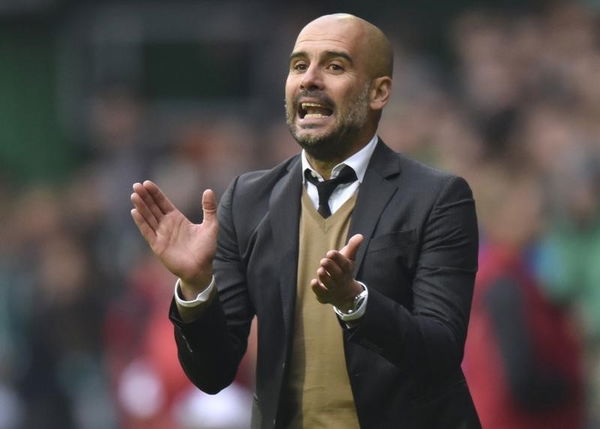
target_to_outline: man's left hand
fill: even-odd
[[[355,280],[353,275],[355,255],[364,238],[361,234],[356,234],[350,238],[346,246],[339,250],[330,250],[320,262],[320,266],[317,271],[317,277],[311,280],[311,287],[316,296],[318,301],[323,304],[328,303],[333,305],[344,312],[352,308],[355,297],[363,290],[363,286]]]

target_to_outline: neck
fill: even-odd
[[[320,160],[315,158],[307,152],[307,158],[311,166],[326,180],[330,179],[332,169],[343,160],[338,161],[336,160]]]
[[[367,140],[359,144],[356,144],[348,148],[344,153],[328,156],[323,156],[324,154],[317,151],[311,151],[310,148],[305,147],[306,156],[312,168],[315,170],[326,180],[330,179],[332,170],[335,166],[344,161],[365,147],[369,143],[372,135]]]

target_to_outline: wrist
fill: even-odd
[[[344,313],[348,313],[356,309],[357,305],[357,300],[361,293],[366,289],[358,282],[354,280],[354,286],[352,294],[345,300],[338,305],[334,305],[337,309]]]
[[[355,321],[359,319],[363,316],[365,312],[368,299],[368,290],[365,284],[359,282],[359,284],[363,289],[354,299],[353,304],[351,308],[341,309],[335,306],[333,308],[334,311],[340,319],[348,324]]]
[[[207,276],[203,276],[193,280],[188,280],[180,278],[179,286],[182,297],[186,300],[191,300],[195,299],[198,295],[208,288],[211,283],[212,279],[212,273]]]

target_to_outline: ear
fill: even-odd
[[[370,90],[369,98],[370,102],[370,108],[373,110],[379,111],[383,109],[387,103],[391,94],[391,89],[392,79],[388,76],[381,76],[373,79]]]

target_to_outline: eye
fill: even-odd
[[[344,67],[341,64],[337,63],[331,63],[328,65],[328,69],[334,72],[340,72],[344,71]]]
[[[302,72],[307,70],[308,66],[304,61],[299,61],[294,63],[293,63],[291,67],[292,69],[293,70],[297,72]]]

